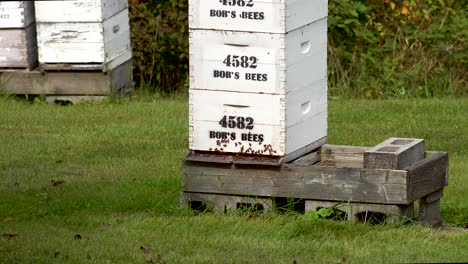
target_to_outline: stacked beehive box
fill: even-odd
[[[238,153],[284,157],[292,159],[320,146],[325,143],[327,132],[327,17],[328,1],[324,0],[190,0],[189,14],[190,34],[190,150],[214,153]]]
[[[63,64],[80,66],[94,64],[106,71],[114,68],[131,59],[128,0],[69,0],[57,1],[38,1],[35,6],[38,36],[39,62],[46,67],[53,68],[55,64]]]
[[[26,68],[31,69],[37,66],[37,55],[36,32],[34,17],[34,6],[32,1],[0,1],[0,68]]]

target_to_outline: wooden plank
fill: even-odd
[[[101,22],[113,16],[128,7],[128,0],[55,0],[53,1],[35,1],[36,20],[39,22],[55,22],[53,23],[62,22]]]
[[[308,166],[313,165],[319,162],[320,160],[320,152],[318,151],[314,151],[312,152],[307,154],[291,162],[292,164]]]
[[[110,83],[111,87],[110,90],[112,94],[118,97],[126,97],[134,92],[133,73],[133,68],[132,59],[130,58],[123,63],[110,69],[107,73],[110,79]]]
[[[130,60],[113,69],[108,74],[98,71],[73,71],[51,72],[29,71],[22,70],[14,71],[0,71],[0,82],[4,87],[4,91],[0,91],[0,93],[13,94],[31,94],[54,95],[86,95],[107,96],[113,94],[119,96],[124,96],[133,91],[132,74],[132,61]]]
[[[189,38],[190,46],[190,74],[191,78],[190,87],[194,89],[204,89],[256,93],[284,94],[303,89],[297,96],[304,95],[321,98],[326,96],[327,42],[327,21],[324,19],[300,28],[286,34],[276,34],[230,31],[196,30],[191,30]],[[301,97],[301,103],[308,102]],[[312,108],[318,102],[313,100]]]
[[[330,166],[334,166],[338,168],[343,168],[347,167],[352,168],[363,168],[363,162],[364,152],[371,148],[370,147],[356,146],[334,145],[326,145],[328,144],[322,146],[320,154],[322,162],[323,162]]]
[[[101,72],[51,72],[44,74],[38,71],[14,71],[10,72],[0,72],[0,82],[4,83],[5,89],[4,93],[13,94],[31,94],[54,95],[110,95],[110,83],[108,77]]]
[[[114,16],[104,21],[103,24],[104,44],[105,60],[106,62],[111,60],[118,56],[123,52],[127,50],[131,49],[130,36],[129,13],[128,9],[125,9],[120,12]]]
[[[101,63],[105,61],[103,28],[101,23],[37,23],[37,36],[39,52],[39,63]]]
[[[30,24],[28,27],[20,29],[0,29],[0,68],[26,68],[31,69],[36,67],[38,58],[37,51],[36,33],[35,24]]]
[[[326,17],[328,9],[327,0],[320,0],[314,1],[306,0],[284,1],[271,0],[257,1],[251,1],[246,4],[227,4],[217,0],[189,0],[189,24],[191,28],[208,29],[246,31],[277,33],[285,33],[320,19]]]
[[[103,66],[102,64],[91,64],[93,63],[85,64],[80,64],[60,63],[41,63],[39,66],[41,71],[101,71]]]
[[[34,12],[34,3],[31,1],[0,1],[0,28],[18,28],[16,29],[24,28],[28,26],[35,21]]]
[[[419,199],[448,185],[448,153],[444,152],[433,152],[431,156],[423,160],[422,160],[407,168],[409,181],[408,194],[409,198],[413,200]]]
[[[237,167],[237,169],[205,167],[201,164],[185,162],[182,177],[184,191],[192,192],[219,193],[238,195],[246,195],[276,197],[291,197],[316,200],[345,201],[388,204],[407,204],[411,203],[407,196],[407,172],[395,170],[364,170],[352,168],[341,168],[314,166],[300,166],[287,163],[280,168],[245,168]]]
[[[220,91],[198,90],[190,90],[190,111],[189,126],[191,127],[190,134],[190,150],[248,154],[252,154],[276,156],[285,156],[285,127],[280,125],[284,122],[284,96],[271,94],[252,94]],[[225,126],[219,122],[226,118]]]

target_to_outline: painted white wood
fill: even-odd
[[[313,22],[327,17],[328,7],[328,0],[234,0],[189,0],[189,25],[191,29],[210,29],[240,31],[248,31],[278,33],[285,33],[296,29]]]
[[[309,86],[315,82],[326,79],[327,75],[327,19],[325,18],[292,31],[287,34],[281,34],[203,30],[190,30],[190,88],[195,89],[204,89],[230,91],[264,93],[285,94],[289,92]],[[239,57],[239,61],[243,58],[249,58],[247,68],[232,62],[230,66],[225,61],[230,55],[231,61],[234,55]],[[252,67],[251,57],[255,57],[256,65]],[[252,76],[261,77],[256,80],[252,80]]]
[[[323,79],[312,84],[309,87],[305,87],[291,92],[286,95],[286,126],[288,127],[293,126],[311,118],[317,115],[327,111],[327,107],[328,103],[327,98],[327,80]]]
[[[39,63],[105,63],[111,61],[126,51],[130,49],[130,35],[128,9],[124,9],[118,14],[101,23],[38,23],[38,31]]]
[[[327,137],[327,111],[325,108],[325,111],[320,113],[292,126],[286,128],[286,153],[288,154],[300,149],[308,145]]]
[[[39,53],[39,63],[99,63],[104,61],[104,48],[103,29],[101,23],[37,23],[37,33]]]
[[[35,28],[35,24],[31,24],[27,27],[22,29],[0,29],[0,68],[32,68],[36,66],[37,62],[37,50]]]
[[[35,1],[36,21],[39,22],[85,22],[102,22],[119,13],[128,7],[128,0],[53,0],[51,1]]]
[[[109,60],[104,64],[102,68],[103,72],[107,72],[126,62],[132,59],[132,53],[131,49],[128,49],[126,50],[115,57]]]
[[[191,150],[208,151],[219,153],[241,153],[291,157],[311,150],[325,143],[327,135],[327,19],[328,0],[255,0],[249,1],[189,0],[190,48],[190,117],[189,144]],[[236,121],[244,121],[247,116],[255,121],[253,127],[236,126]],[[223,117],[234,117],[230,126],[227,119],[223,123]],[[251,17],[243,18],[246,14]]]
[[[319,82],[315,88],[298,90],[287,95],[257,94],[203,90],[190,90],[190,115],[189,119],[190,127],[190,149],[195,150],[237,153],[252,149],[249,154],[284,156],[327,137],[327,102],[326,93],[323,95],[323,82]],[[239,117],[245,118],[250,117],[254,120],[252,129],[237,127],[224,127],[220,122],[224,116],[234,116],[233,122],[237,122]],[[265,146],[270,146],[273,152],[265,151]],[[250,134],[258,136],[252,136],[248,142],[246,135]],[[304,103],[310,102],[309,106],[304,107]],[[231,137],[235,133],[235,140]]]
[[[103,22],[104,38],[105,45],[104,46],[105,57],[105,61],[109,61],[116,57],[123,52],[131,48],[129,18],[129,13],[128,9],[124,9],[118,14],[108,19]]]
[[[281,156],[285,154],[285,124],[284,120],[285,112],[285,107],[284,96],[280,95],[258,94],[254,94],[201,90],[190,90],[190,116],[189,120],[190,126],[190,149],[194,150],[228,152],[245,152],[251,149],[252,152],[265,151],[263,155],[274,155]],[[235,125],[237,127],[232,128],[228,125],[224,128],[220,122],[225,115],[228,121],[230,116],[234,117],[233,121],[238,123],[240,117],[244,119],[245,128]],[[253,118],[253,123],[248,122],[246,118]],[[265,150],[271,150],[271,153]],[[222,133],[225,133],[224,138]]]
[[[35,21],[34,16],[34,2],[30,1],[0,1],[0,28],[24,28],[26,27]]]

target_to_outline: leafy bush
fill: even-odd
[[[382,1],[338,0],[329,0],[329,70],[328,68],[330,94],[337,96],[378,98],[387,97],[409,97],[458,96],[468,94],[468,87],[466,75],[468,58],[467,49],[468,35],[467,29],[468,24],[466,0],[386,0]],[[186,87],[188,75],[188,0],[130,0],[133,51],[134,51],[135,78],[138,86],[151,91],[170,92]]]
[[[175,91],[184,87],[188,72],[188,1],[170,0],[165,1],[157,0],[130,0],[130,18],[134,67],[134,78],[137,84],[140,89],[156,92],[170,93]]]
[[[466,27],[468,26],[466,1],[442,0],[416,0],[400,1],[392,0],[363,2],[354,0],[330,0],[329,11],[329,77],[331,94],[373,97],[394,97],[419,96],[428,97],[446,95],[460,95],[467,94],[467,81],[466,77],[468,57],[466,44],[468,39]]]

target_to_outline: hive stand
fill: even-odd
[[[49,103],[57,101],[69,101],[73,103],[77,103],[81,101],[100,101],[110,96],[123,97],[127,96],[132,93],[134,89],[132,67],[132,61],[129,60],[107,72],[98,69],[82,67],[81,69],[74,68],[72,69],[64,68],[61,70],[45,71],[39,68],[32,70],[20,70],[16,69],[12,70],[4,69],[0,70],[0,94],[31,95],[44,95]]]
[[[314,211],[321,208],[333,208],[346,213],[347,220],[368,220],[374,213],[384,214],[387,222],[398,222],[408,218],[432,225],[441,224],[440,211],[440,200],[443,195],[443,188],[448,185],[448,154],[444,152],[424,152],[424,140],[391,138],[373,148],[365,147],[326,145],[317,150],[291,162],[283,164],[266,162],[263,158],[259,166],[251,157],[248,162],[237,156],[201,158],[199,154],[191,152],[184,158],[182,176],[183,190],[181,194],[181,206],[197,209],[209,203],[215,212],[223,213],[248,206],[269,212],[277,210],[279,202],[289,198],[299,205],[299,211]],[[379,155],[385,159],[398,160],[395,164],[404,168],[365,168],[371,164],[377,164],[376,160],[380,159]],[[419,213],[414,213],[414,202],[419,202]]]

